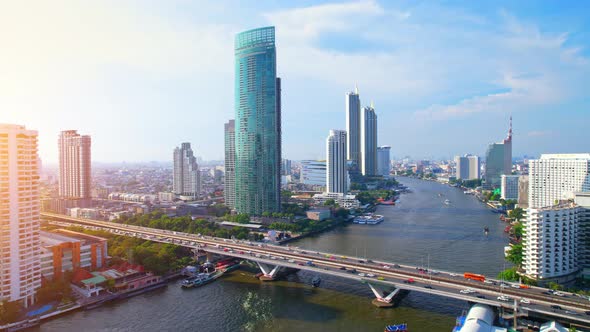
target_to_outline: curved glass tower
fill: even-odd
[[[280,112],[280,80],[276,75],[276,65],[275,32],[274,27],[265,27],[242,32],[237,35],[235,41],[235,202],[235,208],[238,213],[244,213],[259,215],[266,211],[275,212],[280,210],[281,117]]]

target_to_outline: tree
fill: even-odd
[[[324,206],[328,206],[332,207],[336,206],[336,203],[334,199],[329,199],[324,202]]]
[[[521,266],[523,259],[523,248],[522,244],[516,244],[511,247],[511,248],[507,253],[506,259],[517,266]]]
[[[498,274],[498,278],[503,280],[510,281],[517,281],[519,280],[519,276],[516,270],[516,268],[510,268],[503,271]]]
[[[508,212],[508,216],[512,219],[519,221],[524,217],[524,211],[522,208],[518,207],[517,207]]]

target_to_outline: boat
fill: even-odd
[[[209,273],[201,273],[193,277],[188,278],[183,280],[181,283],[181,287],[184,288],[194,288],[202,286],[211,282],[220,277],[224,273],[221,271],[215,271],[217,272]]]
[[[389,325],[385,327],[384,332],[406,332],[408,331],[406,322],[402,324],[390,325]]]
[[[450,200],[446,199],[444,202],[445,203],[443,204],[450,205]]]
[[[321,278],[319,276],[315,276],[312,280],[311,282],[313,287],[315,287],[313,288],[319,287],[319,286],[321,282]]]
[[[489,230],[488,226],[484,226],[484,234],[487,235],[488,235],[489,231]]]
[[[376,215],[371,213],[367,214],[366,214],[356,217],[353,222],[353,223],[358,224],[364,224],[375,225],[380,223],[384,220],[384,216],[380,215]]]

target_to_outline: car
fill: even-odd
[[[402,267],[398,264],[394,264],[393,267],[396,268],[400,268]]]
[[[493,282],[489,280],[484,280],[483,282],[486,284],[493,284]]]
[[[530,287],[529,285],[521,284],[520,283],[519,288],[524,289],[529,289]]]
[[[259,258],[262,256],[259,254],[255,254],[255,257]]]
[[[449,275],[453,277],[457,277],[459,275],[455,273],[450,273]]]
[[[375,275],[371,273],[369,273],[368,272],[367,277],[375,277]]]
[[[365,263],[365,261],[363,260],[358,260],[358,263]]]
[[[584,312],[586,315],[590,315],[590,311],[586,311]]]
[[[346,270],[346,267],[342,266],[338,268],[340,269],[338,270]]]
[[[520,301],[520,303],[527,304],[531,304],[531,301],[530,300],[525,298],[521,298]]]
[[[229,252],[229,249],[228,248],[224,248],[223,251],[225,252]]]
[[[503,288],[507,288],[510,287],[506,284],[500,284],[500,287]]]
[[[579,313],[574,311],[568,310],[567,310],[563,313],[576,316],[577,315],[579,315]]]
[[[244,251],[240,251],[237,253],[241,254],[245,254]]]
[[[363,277],[367,276],[363,273],[358,273],[358,276]]]
[[[518,284],[510,284],[510,287],[519,289],[520,287],[520,285]]]
[[[315,266],[315,265],[312,261],[308,261],[307,263],[306,261],[306,265],[311,266]]]
[[[297,265],[302,266],[306,265],[301,262],[300,262],[298,263],[297,264]]]
[[[476,296],[476,297],[481,299],[485,299],[487,298],[483,295],[479,294],[477,295]]]
[[[290,263],[294,263],[296,262],[292,259],[289,259],[288,262]]]
[[[475,293],[476,291],[470,288],[466,289],[464,289],[459,292],[463,294],[468,294]]]
[[[404,283],[411,284],[412,284],[416,281],[412,278],[408,278],[410,279],[404,280]]]
[[[498,299],[498,300],[507,302],[511,300],[509,297],[503,295],[496,298]]]
[[[561,309],[563,308],[558,305],[551,305],[550,307],[555,310],[563,310]]]
[[[374,263],[373,260],[369,259],[365,260],[369,263]]]
[[[350,273],[356,274],[357,272],[357,270],[353,268],[354,269],[350,270]]]
[[[390,269],[391,267],[387,265],[383,265],[382,267],[386,269]]]
[[[432,289],[434,288],[430,285],[425,285],[424,288],[431,289]]]
[[[384,280],[384,277],[380,276],[376,279],[380,280]]]

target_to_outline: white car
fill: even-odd
[[[375,275],[371,273],[369,273],[365,276],[370,277],[375,277]]]
[[[501,296],[500,296],[497,298],[498,300],[507,302],[511,300],[509,297],[503,295]]]
[[[455,273],[450,273],[449,275],[453,277],[457,277],[459,275]]]
[[[296,262],[292,259],[289,259],[288,262],[290,263],[294,263]]]
[[[518,284],[511,284],[510,287],[518,289],[520,288],[520,285]]]
[[[363,277],[367,276],[363,273],[359,273],[358,276]]]
[[[475,293],[476,291],[472,289],[464,289],[459,292],[463,294],[468,294]]]
[[[565,294],[559,291],[555,291],[553,294],[560,297],[565,297]]]
[[[388,265],[383,265],[383,268],[388,269],[392,268]]]
[[[531,301],[530,300],[525,298],[521,298],[520,301],[520,303],[527,304],[531,304]]]
[[[493,282],[489,280],[485,280],[484,283],[487,284],[493,284]]]

